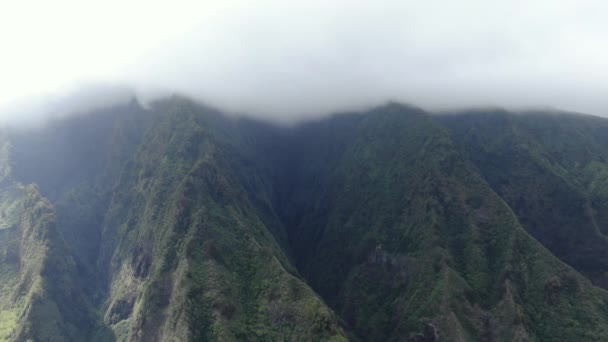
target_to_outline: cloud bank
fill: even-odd
[[[608,24],[603,16],[608,12],[608,4],[602,1],[505,1],[355,1],[186,1],[105,1],[94,4],[65,0],[59,0],[33,11],[29,1],[4,4],[0,11],[0,39],[6,52],[0,62],[0,105],[28,98],[32,94],[60,94],[74,88],[82,81],[117,82],[133,86],[139,93],[180,92],[226,110],[287,122],[370,105],[389,100],[409,102],[431,110],[482,106],[525,107],[551,107],[608,116],[608,43]],[[5,110],[3,116],[17,115]]]

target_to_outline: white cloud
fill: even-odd
[[[482,105],[517,106],[548,106],[608,115],[608,105],[604,99],[608,89],[608,24],[602,17],[608,10],[608,5],[601,1],[508,1],[504,0],[490,1],[277,1],[105,1],[95,2],[59,0],[47,3],[29,1],[1,3],[0,12],[0,40],[3,44],[0,71],[0,103],[32,94],[61,92],[84,80],[130,83],[141,89],[158,88],[180,91],[232,111],[248,111],[260,116],[286,120],[375,103],[389,99],[411,102],[431,109]]]

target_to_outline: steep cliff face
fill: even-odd
[[[270,340],[457,341],[600,340],[608,330],[608,294],[601,287],[605,271],[601,239],[604,233],[604,157],[608,135],[603,118],[569,117],[567,121],[546,115],[515,117],[509,114],[437,118],[415,108],[390,103],[365,113],[345,114],[289,128],[248,120],[228,118],[215,110],[175,96],[142,108],[136,103],[51,122],[43,129],[3,131],[0,145],[0,337],[10,340],[105,341]],[[579,139],[569,143],[560,141],[582,129]]]
[[[103,229],[100,265],[109,275],[109,295],[111,299],[104,320],[113,326],[119,337],[124,336],[129,340],[227,340],[340,339],[344,338],[334,314],[301,279],[252,203],[243,182],[261,183],[254,168],[243,180],[231,167],[231,163],[248,162],[241,153],[225,143],[211,131],[218,112],[200,113],[201,108],[185,101],[172,101],[158,106],[167,114],[153,124],[144,137],[133,158],[125,168],[116,185]]]
[[[299,175],[292,183],[315,189],[303,195],[293,196],[295,210],[288,214],[289,232],[299,268],[314,289],[321,294],[363,340],[414,340],[430,329],[450,340],[493,341],[575,339],[600,339],[606,328],[605,309],[606,292],[593,287],[589,281],[558,260],[524,230],[513,212],[464,158],[446,130],[431,117],[419,110],[398,105],[379,107],[364,116],[348,116],[302,128],[297,155],[301,156],[293,167],[293,174]],[[311,150],[310,141],[315,141],[320,148]]]
[[[12,137],[16,144],[15,168],[23,181],[34,182],[55,202],[53,207],[45,200],[52,211],[52,235],[66,242],[66,246],[53,245],[53,250],[71,259],[70,272],[53,268],[52,273],[69,281],[84,294],[85,302],[72,304],[75,311],[91,310],[93,324],[84,324],[60,313],[56,316],[78,326],[77,334],[61,338],[75,340],[83,339],[132,341],[209,340],[346,339],[336,316],[299,276],[280,242],[282,227],[273,212],[263,182],[245,153],[238,149],[243,146],[236,125],[213,110],[182,99],[174,99],[157,103],[155,109],[146,111],[136,105],[108,110],[93,117],[80,117],[54,123],[43,131],[14,133]],[[251,173],[234,169],[240,165],[246,168],[248,163]],[[38,251],[41,247],[28,242],[31,250]],[[26,317],[29,326],[38,326],[30,318]],[[260,193],[250,193],[254,186]]]
[[[515,115],[504,112],[484,113],[473,113],[439,118],[449,129],[465,155],[472,162],[489,184],[511,207],[526,230],[554,254],[604,288],[608,286],[608,230],[608,148],[608,121],[597,117],[560,113],[524,113]]]
[[[0,339],[24,341],[29,340],[39,341],[43,340],[54,341],[77,340],[86,338],[85,331],[90,330],[96,322],[92,308],[86,300],[84,293],[73,281],[76,276],[76,265],[57,226],[55,209],[51,203],[40,194],[37,186],[20,184],[12,177],[11,157],[12,147],[7,137],[3,133],[0,145],[2,177],[0,181],[0,237],[0,246],[2,275],[0,279]]]

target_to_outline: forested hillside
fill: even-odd
[[[0,141],[0,339],[23,341],[536,341],[578,340],[598,341],[608,334],[608,256],[608,119],[570,114],[479,111],[439,116],[393,102],[362,113],[346,113],[289,127],[226,116],[217,110],[181,97],[170,97],[142,107],[137,101],[92,113],[52,120],[42,127],[3,129]]]

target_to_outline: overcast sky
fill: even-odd
[[[152,91],[181,92],[228,111],[252,113],[260,117],[287,120],[318,115],[393,100],[408,102],[431,110],[474,106],[551,107],[608,116],[608,3],[604,1],[502,1],[381,1],[329,1],[190,1],[186,0],[152,1],[105,0],[101,1],[0,1],[0,106],[12,103],[23,103],[38,95],[60,96],[90,82],[129,85],[148,95]],[[16,114],[4,110],[4,117]]]

